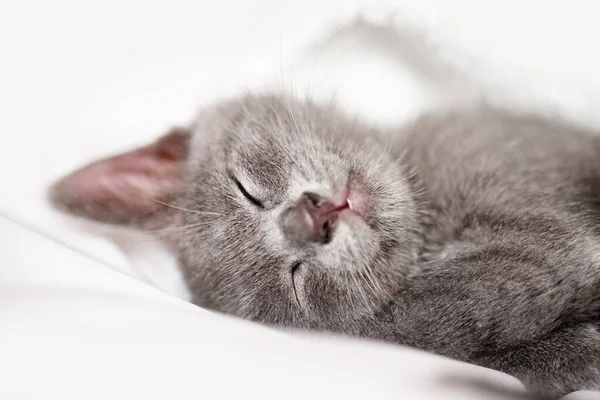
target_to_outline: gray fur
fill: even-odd
[[[600,389],[600,140],[589,133],[557,122],[482,110],[427,115],[387,137],[332,108],[300,103],[289,98],[245,96],[205,109],[189,129],[192,137],[186,169],[164,225],[166,238],[178,251],[180,263],[197,305],[273,326],[320,330],[408,345],[509,373],[521,379],[530,388],[554,396],[581,389]],[[304,190],[327,192],[349,180],[360,184],[370,195],[364,219],[349,218],[339,222],[330,243],[289,241],[282,232],[286,212]],[[69,211],[102,221],[111,221],[109,215],[81,213],[70,196]],[[251,204],[231,178],[235,177],[262,206]],[[54,201],[61,206],[61,189],[54,189]]]

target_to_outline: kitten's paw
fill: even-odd
[[[579,390],[600,390],[600,327],[598,323],[585,323],[566,328],[554,333],[527,346],[518,346],[513,350],[505,352],[495,360],[496,365],[494,367],[517,377],[530,389],[557,398]]]

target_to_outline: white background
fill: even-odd
[[[60,175],[92,159],[150,141],[173,124],[188,122],[197,107],[241,90],[285,89],[327,100],[334,95],[339,106],[385,126],[404,120],[424,108],[482,97],[503,106],[555,114],[588,126],[600,127],[600,102],[598,5],[593,1],[548,2],[528,1],[319,1],[231,0],[209,1],[4,1],[0,2],[0,185],[0,316],[4,326],[0,334],[0,395],[4,398],[213,398],[240,395],[251,398],[325,397],[336,398],[439,398],[438,390],[445,390],[444,398],[467,398],[469,386],[451,390],[443,379],[449,371],[462,376],[483,376],[504,384],[506,377],[415,352],[342,343],[306,342],[205,313],[126,276],[133,275],[181,297],[186,296],[169,253],[150,238],[80,224],[51,212],[44,200],[44,189]],[[350,23],[359,16],[378,27],[355,26]]]

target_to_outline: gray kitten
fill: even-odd
[[[390,136],[387,144],[376,130],[346,117],[337,110],[287,98],[245,96],[205,109],[188,129],[175,129],[153,144],[86,166],[54,184],[50,198],[58,208],[89,219],[159,231],[175,248],[196,305],[275,326],[320,330],[408,345],[512,374],[523,381],[529,388],[555,397],[578,389],[600,389],[600,139],[578,129],[532,117],[521,117],[488,110],[427,115]]]

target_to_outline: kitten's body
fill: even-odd
[[[501,370],[518,376],[531,386],[547,390],[561,377],[554,390],[561,392],[583,387],[600,388],[600,246],[598,225],[600,214],[600,139],[557,123],[484,111],[479,113],[463,113],[423,118],[404,133],[397,144],[406,154],[406,163],[413,168],[418,202],[425,215],[422,221],[423,242],[419,252],[416,271],[384,313],[386,321],[369,330],[367,334],[429,350]]]
[[[182,267],[196,304],[267,324],[330,331],[405,344],[511,373],[533,388],[555,395],[579,389],[600,389],[600,263],[597,225],[600,218],[600,139],[558,123],[485,111],[426,116],[394,135],[386,146],[374,138],[375,131],[331,109],[274,97],[244,97],[205,110],[187,133],[180,132],[144,149],[91,165],[60,181],[53,190],[55,203],[80,216],[143,227],[161,227],[179,254]],[[335,203],[340,187],[345,190],[343,207],[335,209],[336,218],[318,241],[302,225],[306,193]]]

